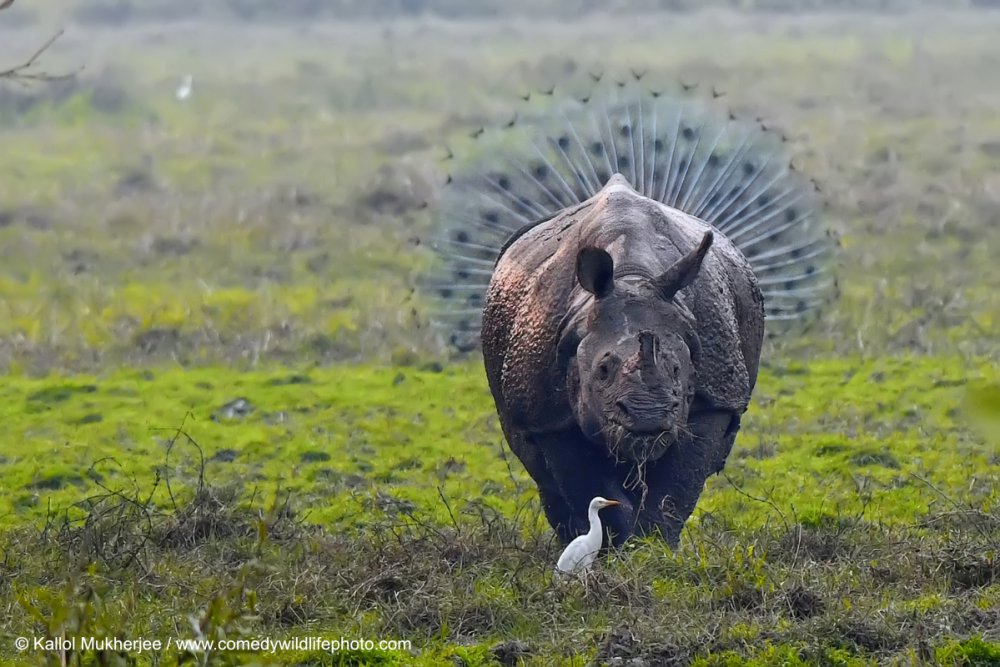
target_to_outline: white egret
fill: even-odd
[[[193,76],[189,74],[184,76],[180,87],[177,89],[176,94],[177,99],[183,101],[190,97],[193,90]]]
[[[588,512],[590,527],[588,532],[575,538],[565,549],[558,560],[556,567],[557,572],[563,574],[581,573],[587,571],[593,563],[602,544],[603,536],[603,530],[598,511],[606,507],[620,505],[619,501],[606,499],[599,496],[592,499],[589,505]]]

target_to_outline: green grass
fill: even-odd
[[[479,366],[467,365],[436,372],[412,367],[379,368],[340,366],[299,371],[231,371],[218,368],[121,371],[99,378],[79,375],[63,379],[9,378],[0,394],[4,410],[5,493],[0,499],[0,522],[8,526],[44,519],[56,506],[78,521],[87,509],[72,505],[81,495],[97,491],[96,482],[113,487],[173,475],[191,489],[201,471],[213,478],[242,479],[244,493],[293,494],[321,525],[351,523],[357,489],[372,488],[384,496],[417,504],[438,522],[448,518],[438,494],[457,500],[487,493],[499,511],[512,512],[518,500],[513,484],[530,482],[519,468],[513,479],[489,393]],[[772,499],[780,499],[784,519],[816,526],[856,517],[896,523],[946,509],[952,496],[986,510],[993,504],[999,467],[995,447],[969,426],[968,388],[998,380],[989,361],[934,357],[902,357],[875,361],[829,359],[783,365],[765,364],[739,443],[723,478],[714,478],[700,507],[705,515],[751,530],[777,518]],[[249,415],[228,417],[218,411],[240,397],[251,404]],[[150,501],[163,505],[168,490],[161,487]],[[198,444],[177,438],[178,427]]]
[[[9,540],[4,561],[9,635],[107,632],[119,636],[196,636],[174,625],[189,614],[229,636],[409,638],[420,650],[397,657],[408,664],[436,664],[472,640],[468,664],[488,664],[493,649],[514,638],[532,648],[538,664],[581,664],[595,651],[650,657],[666,650],[697,664],[770,664],[786,655],[807,664],[861,664],[929,649],[959,665],[964,651],[990,653],[979,632],[995,633],[999,598],[997,490],[1000,466],[995,447],[970,426],[969,388],[996,381],[995,368],[985,361],[908,356],[877,361],[827,359],[765,366],[753,406],[724,476],[713,478],[676,554],[651,540],[611,556],[596,580],[582,586],[561,586],[548,574],[558,552],[526,475],[503,445],[484,378],[477,364],[439,369],[352,367],[227,371],[219,368],[116,372],[100,377],[10,378],[3,391],[5,488],[0,512]],[[227,417],[222,408],[242,397],[253,411]],[[925,633],[922,639],[893,629],[904,618]],[[642,639],[622,647],[605,634],[637,633]],[[946,632],[934,625],[944,617],[961,619]],[[316,660],[285,651],[278,662]],[[715,620],[711,640],[704,634],[709,615]]]
[[[55,654],[15,652],[16,636],[409,638],[414,651],[339,656],[334,664],[617,664],[776,665],[1000,665],[1000,486],[1000,383],[996,248],[1000,244],[994,15],[960,14],[804,17],[705,14],[553,24],[399,22],[390,27],[341,25],[129,27],[113,34],[74,26],[42,60],[50,72],[87,66],[75,82],[0,89],[0,411],[0,663],[59,663]],[[596,64],[648,66],[651,79],[699,79],[727,91],[722,102],[763,112],[795,136],[802,166],[822,182],[843,247],[838,259],[841,296],[808,333],[768,344],[753,403],[723,475],[712,478],[676,552],[651,539],[608,556],[587,583],[560,585],[549,574],[559,552],[528,477],[504,443],[479,361],[451,359],[432,329],[418,284],[430,257],[414,241],[431,231],[445,150],[483,122],[505,122],[515,96]],[[199,656],[203,664],[330,664],[329,654],[289,651],[271,655],[226,653]],[[0,33],[0,57],[27,55],[46,33],[29,29]],[[191,104],[177,104],[172,91],[187,71],[196,74]],[[174,665],[183,655],[165,650],[138,662]],[[229,419],[223,407],[242,397],[254,409]],[[79,664],[118,664],[119,657],[90,655]]]
[[[906,19],[907,38],[897,31],[895,19],[772,19],[773,39],[746,29],[747,18],[721,23],[710,14],[623,24],[633,35],[609,56],[601,45],[620,42],[614,24],[585,21],[571,29],[542,25],[499,30],[484,22],[453,28],[400,23],[389,38],[376,29],[318,25],[290,40],[290,31],[252,27],[186,28],[161,45],[149,28],[124,31],[94,57],[71,32],[43,62],[56,72],[87,64],[78,84],[7,92],[36,100],[25,114],[8,116],[0,132],[3,141],[0,228],[0,366],[32,374],[65,367],[89,372],[111,364],[178,359],[187,364],[266,359],[307,362],[320,346],[325,359],[335,361],[390,360],[402,347],[424,356],[441,355],[435,338],[412,324],[426,320],[425,304],[409,295],[427,258],[411,241],[429,235],[438,185],[444,181],[443,148],[482,122],[505,122],[518,93],[561,78],[566,67],[646,64],[651,80],[681,77],[711,81],[727,92],[725,103],[762,112],[798,139],[802,167],[818,177],[830,199],[830,224],[842,234],[841,299],[801,347],[842,354],[881,354],[902,350],[995,356],[997,311],[990,285],[1000,280],[992,254],[1000,229],[988,223],[997,205],[996,158],[987,149],[999,129],[991,100],[990,15],[957,14],[944,20],[917,14]],[[197,91],[189,105],[177,104],[172,92],[185,72],[195,72]],[[8,49],[27,53],[38,41],[18,33]],[[704,51],[706,33],[730,45],[724,54]],[[160,346],[149,346],[149,333],[167,335]],[[381,210],[373,202],[393,200]]]

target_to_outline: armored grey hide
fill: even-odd
[[[538,486],[547,518],[565,542],[585,530],[588,502],[597,495],[622,502],[605,512],[615,544],[636,532],[658,530],[674,544],[708,477],[723,468],[755,383],[764,328],[763,298],[748,260],[723,234],[705,235],[713,229],[707,223],[637,193],[621,175],[614,175],[598,194],[518,233],[502,251],[488,287],[481,336],[486,371],[507,441]],[[679,276],[677,267],[694,266]],[[600,259],[592,269],[590,255]]]

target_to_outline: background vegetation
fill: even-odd
[[[138,22],[184,20],[200,18],[242,22],[328,18],[356,20],[406,18],[426,16],[454,19],[507,18],[514,16],[581,17],[592,14],[608,14],[721,10],[752,12],[892,12],[943,9],[996,8],[999,0],[540,0],[533,2],[524,0],[233,0],[206,3],[193,0],[52,0],[45,8],[24,4],[17,9],[19,22],[28,22],[40,16],[60,15],[88,25],[120,25]]]
[[[112,635],[124,637],[321,636],[412,639],[414,653],[245,655],[226,653],[196,656],[201,663],[396,664],[909,664],[984,665],[1000,663],[1000,479],[999,266],[993,255],[1000,244],[1000,55],[993,44],[1000,17],[988,12],[910,12],[905,15],[700,12],[553,21],[482,17],[457,24],[427,17],[351,25],[327,21],[245,24],[213,19],[158,24],[150,2],[121,20],[84,14],[129,3],[22,3],[0,15],[0,70],[22,61],[67,21],[76,21],[34,70],[79,76],[43,84],[0,83],[0,407],[0,661],[59,664],[60,656],[14,651],[13,636]],[[830,200],[829,221],[842,237],[839,298],[807,334],[772,342],[746,424],[724,475],[713,479],[676,553],[652,541],[609,556],[589,582],[560,587],[549,574],[558,552],[527,477],[504,445],[478,360],[452,358],[430,326],[420,284],[446,146],[484,123],[505,121],[517,96],[593,67],[649,67],[651,76],[716,84],[728,105],[758,111],[789,132]],[[76,656],[84,664],[119,664],[125,656]],[[166,652],[142,659],[168,665],[192,657]],[[174,95],[185,74],[195,79],[189,100]],[[445,6],[398,3],[393,14]]]

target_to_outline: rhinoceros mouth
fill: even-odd
[[[678,436],[678,431],[676,427],[653,431],[633,431],[626,426],[615,420],[609,420],[609,424],[606,430],[606,444],[610,453],[617,459],[622,459],[637,462],[649,462],[657,460],[665,454],[676,441]]]

